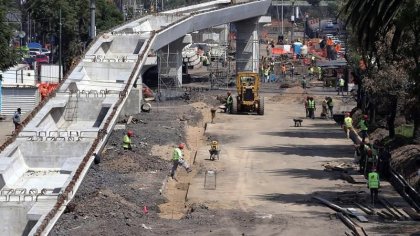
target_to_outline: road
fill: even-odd
[[[329,161],[349,161],[353,154],[350,141],[346,140],[342,131],[331,121],[318,119],[312,120],[305,119],[302,127],[294,127],[293,117],[302,117],[303,111],[302,105],[297,104],[292,107],[288,101],[281,102],[266,98],[266,112],[265,116],[249,115],[238,115],[218,114],[215,124],[209,124],[206,131],[206,135],[217,139],[222,143],[220,160],[214,162],[207,160],[208,156],[207,146],[200,149],[195,160],[204,169],[192,181],[188,195],[188,201],[204,203],[210,208],[221,209],[240,209],[246,212],[253,212],[262,218],[280,218],[283,223],[278,225],[261,223],[248,234],[255,235],[308,235],[308,231],[312,235],[337,235],[337,232],[343,233],[346,229],[344,225],[336,219],[331,220],[329,216],[333,211],[321,205],[312,203],[311,195],[318,191],[320,196],[331,196],[336,191],[342,191],[346,184],[341,180],[324,171],[321,165]],[[206,170],[216,170],[216,190],[203,189]],[[207,177],[208,187],[212,184],[212,176]],[[234,234],[236,229],[231,229],[230,233]]]

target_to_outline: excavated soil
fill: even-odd
[[[271,224],[281,224],[281,218],[269,219],[261,219],[252,213],[230,210],[210,210],[206,205],[186,205],[184,201],[189,179],[199,170],[198,165],[190,175],[180,168],[177,173],[179,183],[167,177],[171,167],[170,157],[173,147],[180,142],[188,143],[185,153],[186,160],[192,163],[193,152],[205,142],[203,134],[205,122],[210,120],[210,108],[220,105],[215,96],[225,93],[220,91],[203,92],[199,97],[192,93],[189,100],[164,101],[157,104],[152,104],[153,108],[150,113],[143,113],[133,116],[132,123],[127,125],[127,129],[133,130],[135,134],[133,141],[133,151],[124,151],[121,147],[122,138],[127,130],[114,130],[101,156],[101,163],[97,165],[93,164],[88,172],[75,197],[68,205],[65,212],[60,218],[49,235],[189,235],[193,234],[204,235],[216,232],[220,235],[229,234],[230,230],[244,230],[238,233],[247,232],[260,223]],[[128,118],[123,116],[118,123],[126,123]]]

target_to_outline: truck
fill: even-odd
[[[255,112],[259,115],[264,115],[264,97],[260,96],[260,87],[261,83],[260,78],[258,73],[252,72],[248,72],[244,71],[242,72],[238,72],[236,76],[236,84],[237,94],[235,98],[234,96],[233,102],[232,113],[236,113]]]

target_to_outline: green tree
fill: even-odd
[[[74,62],[75,58],[81,55],[86,45],[90,40],[89,36],[90,20],[90,10],[89,1],[83,0],[60,0],[56,1],[42,0],[32,0],[27,2],[24,8],[25,11],[30,10],[31,16],[37,24],[36,28],[39,29],[38,35],[38,40],[55,38],[56,44],[58,44],[60,22],[59,15],[60,8],[62,13],[62,46],[63,60],[65,67],[65,71]],[[114,3],[104,0],[96,0],[96,27],[98,32],[106,30],[123,22],[123,16]],[[58,61],[58,50],[54,50],[56,59],[53,61]]]
[[[7,6],[8,1],[6,0],[0,0],[0,40],[0,70],[5,70],[14,65],[17,63],[18,57],[17,51],[10,45],[13,36],[11,27],[7,24],[5,20],[7,8],[8,4]]]
[[[414,122],[414,141],[420,144],[420,66],[419,62],[420,58],[420,0],[408,0],[404,1],[394,0],[349,0],[343,9],[343,13],[346,14],[347,22],[356,36],[361,52],[367,63],[368,67],[366,80],[375,80],[379,71],[389,71],[382,76],[381,82],[386,82],[387,86],[383,86],[384,91],[388,89],[388,95],[398,94],[402,88],[407,93],[413,105],[411,112],[411,116]],[[403,74],[405,74],[407,81],[406,85],[400,81],[398,88],[392,87],[395,78]],[[399,102],[395,102],[389,107],[389,112],[391,119],[398,112],[399,106]],[[400,73],[390,73],[392,67]],[[394,126],[389,124],[393,119],[387,121],[391,129]],[[394,130],[390,130],[391,137]]]

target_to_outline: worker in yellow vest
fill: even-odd
[[[170,176],[171,174],[172,179],[176,180],[175,175],[177,169],[179,165],[183,166],[188,173],[192,171],[187,162],[184,160],[182,151],[185,147],[185,143],[181,143],[177,146],[179,147],[174,148],[172,156],[172,160],[173,164]]]
[[[123,137],[123,144],[122,146],[124,150],[132,150],[132,146],[131,143],[132,143],[131,139],[134,135],[133,131],[130,130],[126,132],[128,133]]]
[[[309,118],[314,119],[315,119],[314,111],[316,110],[316,105],[314,100],[313,97],[309,97],[308,104],[308,106]]]
[[[378,191],[380,187],[380,182],[379,175],[376,171],[376,167],[373,167],[371,172],[368,175],[368,188],[370,189],[371,197],[371,202],[373,206],[375,202],[376,201],[378,200]]]
[[[362,142],[364,143],[366,138],[368,138],[368,123],[367,125],[368,120],[368,116],[366,115],[364,115],[362,119],[360,121],[358,125],[360,129],[361,139],[362,137]]]
[[[354,130],[353,128],[353,124],[351,123],[353,123],[352,119],[350,115],[351,114],[347,112],[346,114],[345,112],[344,125],[344,129],[346,133],[347,139],[349,139],[350,131]]]
[[[340,95],[340,91],[342,96],[344,96],[344,90],[345,84],[345,80],[340,76],[339,80],[338,81],[338,86],[339,84],[338,88],[338,92],[337,95]]]

